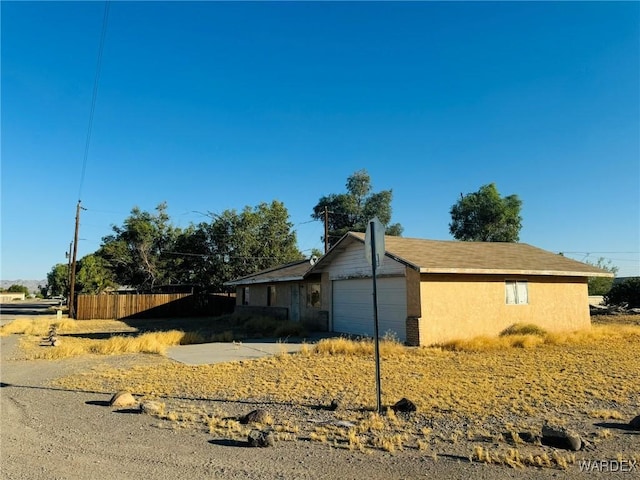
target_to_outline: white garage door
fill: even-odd
[[[333,280],[333,332],[372,336],[374,335],[373,303],[373,287],[371,279]],[[406,340],[406,316],[407,310],[406,301],[406,282],[404,277],[393,277],[377,279],[378,315],[380,337],[391,331],[402,343]]]

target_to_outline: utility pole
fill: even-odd
[[[67,300],[69,297],[71,281],[71,273],[72,255],[73,241],[71,241],[70,244],[69,251],[65,254],[68,259],[68,265],[67,286],[66,293],[67,295]]]
[[[329,238],[328,217],[328,208],[325,204],[324,209],[324,251],[325,255],[328,251],[329,247]]]
[[[81,201],[79,199],[77,206],[75,221],[75,230],[73,246],[73,251],[71,264],[70,283],[70,289],[68,301],[69,309],[69,317],[74,319],[76,315],[75,308],[75,278],[76,264],[78,245],[79,224],[80,216],[81,205]]]

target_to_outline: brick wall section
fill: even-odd
[[[406,324],[406,344],[410,346],[420,346],[420,317],[407,317]]]

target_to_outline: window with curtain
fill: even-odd
[[[507,280],[505,284],[506,304],[513,305],[519,305],[528,304],[528,281],[523,281]]]

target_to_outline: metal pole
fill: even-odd
[[[378,320],[377,297],[377,291],[376,272],[377,260],[375,246],[375,226],[374,222],[370,222],[371,240],[371,251],[373,283],[373,295],[374,317],[374,348],[376,372],[376,382],[377,402],[376,409],[378,413],[382,413],[381,390],[380,356],[379,347],[379,329]]]
[[[69,308],[69,318],[75,318],[75,275],[76,267],[77,251],[79,228],[79,222],[81,205],[81,201],[79,199],[77,206],[76,216],[75,221],[75,230],[73,246],[73,251],[70,278],[71,276],[69,299],[68,298]]]

